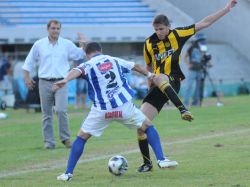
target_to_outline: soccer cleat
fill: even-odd
[[[158,164],[159,168],[166,168],[173,169],[177,167],[178,166],[178,162],[176,161],[172,161],[167,158],[163,159],[165,160],[158,160]]]
[[[57,175],[57,180],[62,181],[70,181],[72,179],[73,175],[69,173],[67,174],[64,173],[62,174],[58,176]]]
[[[190,111],[186,110],[181,112],[181,117],[182,119],[190,122],[194,119],[192,113]]]
[[[147,172],[152,171],[153,167],[154,166],[150,163],[144,163],[136,170],[139,172]]]

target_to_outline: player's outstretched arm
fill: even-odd
[[[195,24],[195,28],[196,32],[197,32],[202,29],[208,27],[220,18],[222,17],[229,12],[230,12],[231,9],[237,4],[237,0],[230,0],[225,7],[221,9],[215,13],[208,16],[203,19],[197,23]]]
[[[134,64],[136,65],[132,68],[132,70],[140,73],[146,76],[148,77],[146,78],[152,79],[154,75],[154,74],[150,72],[143,67],[138,64]]]
[[[52,90],[56,91],[57,90],[62,87],[69,81],[74,79],[80,76],[81,74],[81,72],[75,69],[72,69],[67,76],[67,77],[62,80],[55,83],[54,84]]]

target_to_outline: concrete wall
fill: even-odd
[[[193,23],[194,21],[194,19],[174,5],[168,1],[164,0],[143,0],[143,2],[149,6],[149,7],[157,12],[157,14],[163,14],[167,15],[173,28],[179,26],[188,25]]]
[[[250,20],[249,22],[250,16],[250,1],[246,0],[240,0],[237,5],[232,11],[217,22],[209,28],[205,29],[203,32],[207,35],[209,40],[219,42],[228,43],[231,45],[243,55],[247,57],[248,60],[250,60]],[[190,0],[186,1],[180,0],[167,0],[176,6],[189,15],[194,18],[195,22],[199,21],[204,17],[212,13],[225,6],[228,0]]]

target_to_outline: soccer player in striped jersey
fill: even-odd
[[[56,90],[62,88],[69,81],[78,77],[84,78],[88,83],[88,90],[89,96],[93,103],[90,112],[84,121],[74,142],[71,149],[70,155],[69,155],[67,168],[65,172],[57,177],[57,180],[68,181],[72,179],[74,169],[79,159],[83,152],[87,140],[92,136],[101,136],[105,128],[106,129],[111,121],[116,121],[121,123],[128,127],[134,127],[146,133],[149,142],[155,154],[159,168],[169,168],[173,162],[169,160],[164,156],[161,145],[158,133],[157,132],[151,123],[147,118],[131,101],[133,95],[133,91],[127,82],[125,74],[132,70],[136,71],[146,76],[150,79],[153,79],[154,74],[147,71],[146,69],[135,63],[118,58],[102,54],[101,46],[95,42],[91,42],[86,45],[85,51],[87,56],[90,60],[82,64],[70,71],[66,78],[54,84],[53,89]]]
[[[152,84],[152,80],[148,80],[150,89],[142,104],[141,109],[146,116],[152,121],[158,114],[170,97],[176,107],[180,110],[182,118],[189,121],[193,119],[192,115],[185,108],[185,107],[175,95],[180,91],[180,81],[184,79],[185,77],[180,68],[179,64],[181,51],[186,41],[197,32],[209,26],[226,14],[237,4],[237,0],[230,0],[226,6],[217,12],[206,17],[197,23],[189,26],[171,29],[167,16],[161,15],[156,16],[153,22],[155,33],[146,39],[144,46],[144,57],[148,70],[155,73],[154,82],[157,82],[157,85]],[[138,168],[138,172],[146,172],[151,170],[153,166],[150,157],[147,138],[144,132],[138,129],[138,142],[143,158],[144,163]]]

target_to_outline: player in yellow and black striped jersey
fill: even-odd
[[[225,7],[194,24],[186,27],[182,27],[171,29],[167,16],[161,15],[156,16],[153,22],[155,33],[146,39],[144,46],[144,57],[148,70],[155,73],[155,76],[152,82],[149,82],[150,89],[142,104],[141,109],[146,116],[152,121],[158,114],[161,110],[164,104],[170,99],[180,111],[183,119],[190,121],[193,119],[191,113],[187,110],[178,97],[176,91],[178,94],[180,87],[180,81],[184,79],[185,77],[181,70],[179,65],[182,48],[186,41],[193,35],[200,30],[207,27],[229,12],[237,4],[237,0],[227,0],[229,1]],[[143,165],[138,168],[138,172],[146,172],[152,170],[152,164],[150,157],[146,135],[142,131],[138,131],[138,139],[139,147],[143,157],[144,162]],[[171,168],[175,167],[179,164],[175,161],[168,160]]]
[[[189,38],[195,34],[195,25],[190,25],[190,26],[179,28],[174,29],[169,31],[169,35],[165,38],[162,40],[160,40],[155,32],[153,35],[146,39],[144,47],[144,58],[147,65],[151,65],[152,64],[154,72],[156,75],[161,73],[165,74],[169,76],[173,76],[179,79],[180,80],[184,79],[184,76],[181,70],[179,65],[179,61],[181,53],[181,51],[185,43]]]

